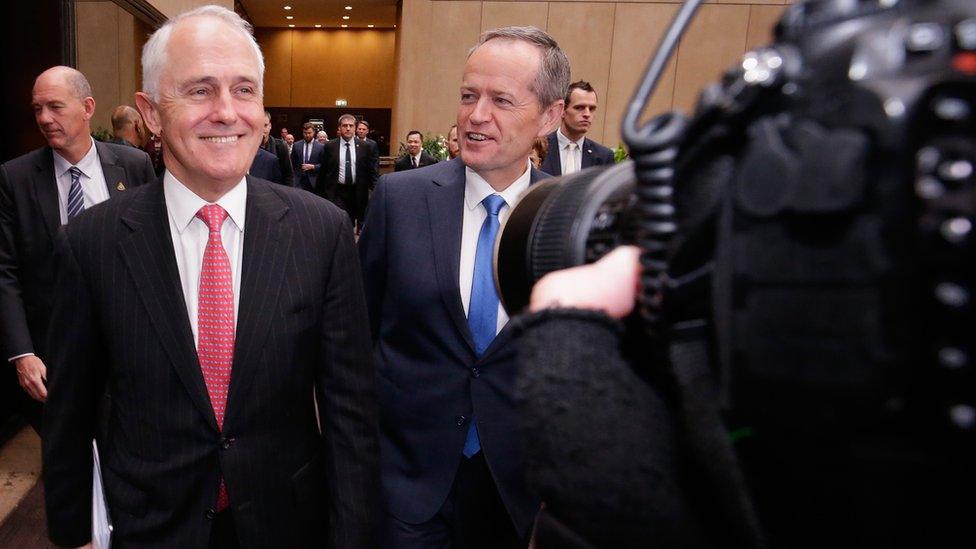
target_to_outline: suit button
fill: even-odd
[[[233,439],[229,439],[225,437],[222,437],[220,442],[221,448],[221,449],[225,450],[229,449],[232,443]]]
[[[208,508],[205,513],[205,517],[209,520],[213,520],[216,516],[216,511],[212,508]]]
[[[463,415],[460,415],[455,418],[457,427],[458,426],[462,426],[467,422],[467,418]]]
[[[477,368],[473,368],[471,371],[471,376],[474,378],[479,378],[480,376],[480,370]]]

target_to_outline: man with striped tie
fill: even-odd
[[[154,179],[155,175],[148,154],[136,148],[94,141],[91,136],[90,120],[96,110],[91,88],[84,74],[72,68],[59,66],[47,70],[37,77],[32,93],[32,105],[37,123],[47,145],[0,165],[0,318],[0,353],[10,363],[7,372],[15,371],[20,384],[33,401],[25,398],[25,414],[35,428],[39,427],[40,405],[47,397],[46,341],[56,272],[54,262],[54,238],[61,226],[69,223],[87,208]]]

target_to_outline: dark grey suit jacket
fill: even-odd
[[[54,262],[54,240],[61,227],[58,192],[53,160],[53,151],[48,147],[43,147],[0,165],[0,319],[0,360],[32,352],[47,361],[45,345],[51,310],[56,273]],[[156,179],[149,156],[140,149],[95,141],[96,147],[110,197],[114,198],[128,193],[133,188]]]
[[[249,174],[257,178],[263,179],[280,184],[284,183],[277,156],[259,147],[248,171]]]
[[[455,476],[471,418],[477,416],[482,449],[502,499],[519,533],[526,537],[539,502],[526,490],[523,477],[525,464],[514,401],[515,353],[510,326],[504,327],[480,359],[476,354],[460,296],[459,270],[465,177],[465,164],[458,160],[382,176],[373,194],[358,247],[362,259],[380,391],[383,486],[390,514],[413,525],[431,519],[445,501]],[[532,170],[531,182],[544,178],[546,174]]]
[[[58,544],[76,546],[87,542],[91,533],[92,436],[96,433],[96,401],[106,387],[112,398],[106,433],[98,436],[105,492],[114,527],[112,543],[127,547],[207,547],[220,476],[225,480],[241,547],[325,547],[355,549],[373,547],[379,503],[375,387],[360,269],[347,216],[329,203],[306,192],[248,177],[240,298],[232,372],[223,430],[218,429],[197,357],[174,253],[161,180],[95,207],[68,225],[59,242],[61,273],[52,327],[61,339],[52,354],[44,429],[43,468],[49,535]]]
[[[594,141],[584,137],[581,161],[581,169],[585,169],[589,167],[601,165],[613,164],[614,160],[614,154],[612,150]],[[558,139],[556,132],[552,132],[547,138],[548,142],[548,151],[545,159],[540,167],[543,172],[555,176],[562,175],[561,162]]]

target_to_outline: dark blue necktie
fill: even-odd
[[[67,204],[67,218],[69,221],[85,210],[83,198],[83,192],[80,183],[80,177],[82,173],[79,168],[72,166],[69,170],[71,179],[71,183],[69,189]]]
[[[481,202],[488,214],[478,236],[468,314],[468,323],[474,341],[476,353],[480,358],[496,336],[497,314],[499,302],[495,287],[492,273],[494,242],[500,226],[498,215],[501,209],[507,202],[500,196],[492,193]],[[472,417],[463,450],[464,456],[470,458],[481,450],[475,418]]]

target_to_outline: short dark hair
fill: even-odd
[[[577,89],[581,90],[585,92],[591,92],[595,93],[594,89],[590,83],[586,81],[580,80],[581,81],[574,82],[569,85],[567,91],[564,101],[567,108],[569,107],[570,97],[573,91]]]
[[[365,125],[367,128],[367,130],[370,126],[368,122],[364,119],[358,121],[357,126],[357,128],[359,124]]]
[[[410,130],[407,134],[407,136],[408,140],[410,136],[415,134],[420,136],[422,142],[423,138],[423,134],[420,131],[416,130]]]
[[[302,126],[303,131],[307,129],[315,129],[315,126],[310,122],[305,122]]]

